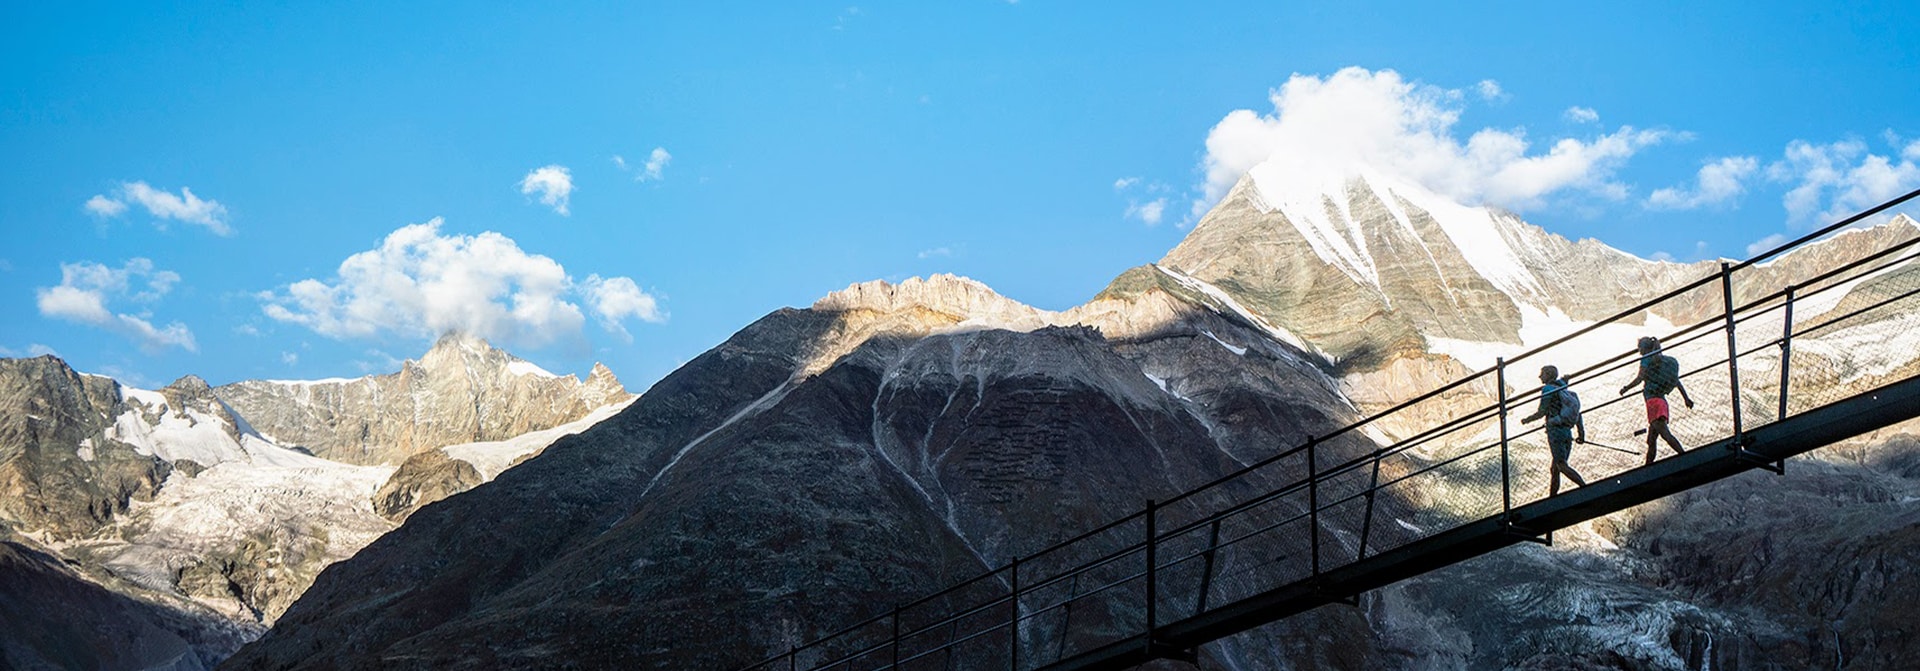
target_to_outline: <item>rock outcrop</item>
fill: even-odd
[[[18,527],[43,533],[52,538],[72,538],[88,535],[111,523],[116,515],[124,514],[132,501],[151,498],[172,469],[167,461],[151,453],[144,454],[112,438],[118,418],[127,411],[119,385],[109,378],[79,374],[54,356],[43,356],[27,359],[0,359],[0,519],[10,520]]]
[[[402,521],[418,507],[473,488],[485,481],[481,473],[470,463],[450,457],[444,450],[434,449],[418,453],[407,459],[373,496],[374,511],[396,522]]]
[[[405,361],[397,373],[346,380],[298,381],[244,381],[222,386],[215,392],[264,434],[285,445],[301,447],[322,458],[345,463],[399,465],[412,455],[451,444],[499,440],[573,421],[596,409],[631,397],[608,369],[598,364],[585,381],[572,376],[555,376],[471,336],[445,335],[421,359]]]

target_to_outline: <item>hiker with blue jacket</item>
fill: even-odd
[[[1642,384],[1642,394],[1645,401],[1648,419],[1646,464],[1650,465],[1655,461],[1658,440],[1662,438],[1679,454],[1685,451],[1669,428],[1670,410],[1665,395],[1675,390],[1679,391],[1687,408],[1693,408],[1694,404],[1680,380],[1679,365],[1675,358],[1662,353],[1660,342],[1656,337],[1648,336],[1639,339],[1637,344],[1641,357],[1638,374],[1619,391],[1624,395],[1636,384]]]
[[[1550,489],[1550,496],[1557,495],[1563,473],[1574,483],[1584,487],[1588,483],[1568,463],[1573,442],[1586,443],[1586,434],[1578,396],[1568,388],[1570,382],[1560,378],[1556,366],[1548,365],[1540,369],[1539,379],[1543,383],[1538,411],[1522,419],[1523,424],[1546,418],[1545,431],[1552,458]],[[1573,435],[1577,428],[1578,436]]]

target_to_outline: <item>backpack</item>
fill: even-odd
[[[1679,371],[1679,365],[1676,358],[1662,354],[1654,354],[1644,375],[1646,390],[1653,395],[1663,397],[1672,392],[1678,383]]]
[[[1577,394],[1567,386],[1561,386],[1557,392],[1560,396],[1560,402],[1556,414],[1549,419],[1549,425],[1570,428],[1578,425],[1582,422],[1581,415],[1582,409],[1581,402]]]

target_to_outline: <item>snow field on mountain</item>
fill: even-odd
[[[1260,197],[1255,201],[1269,211],[1277,210],[1292,223],[1322,260],[1337,268],[1357,282],[1380,289],[1379,269],[1367,246],[1365,229],[1351,212],[1352,190],[1363,187],[1386,208],[1393,220],[1424,246],[1435,243],[1419,236],[1406,204],[1422,210],[1440,226],[1453,246],[1477,273],[1512,298],[1544,295],[1544,289],[1500,230],[1501,226],[1489,209],[1457,204],[1422,187],[1365,171],[1328,177],[1316,182],[1285,180],[1279,170],[1263,164],[1248,172]]]
[[[1425,335],[1428,351],[1453,357],[1471,370],[1478,371],[1494,367],[1498,357],[1512,358],[1593,324],[1572,319],[1557,307],[1541,309],[1525,303],[1517,305],[1523,318],[1519,331],[1522,343],[1479,342]],[[1677,329],[1674,324],[1656,315],[1648,314],[1644,324],[1611,323],[1528,359],[1525,363],[1531,366],[1525,379],[1532,380],[1531,374],[1542,365],[1553,364],[1564,372],[1571,372],[1633,349],[1639,337],[1650,335],[1666,335]],[[1515,373],[1510,370],[1508,380],[1515,380]]]
[[[578,433],[624,410],[634,399],[604,406],[578,420],[543,430],[530,432],[502,441],[486,441],[452,445],[441,448],[450,457],[472,464],[485,480],[491,481],[522,457],[542,450],[561,437]]]

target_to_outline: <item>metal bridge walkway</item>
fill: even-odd
[[[1785,473],[1789,457],[1920,416],[1920,230],[1882,236],[1872,248],[1821,254],[1822,264],[1768,262],[1915,198],[1915,191],[1667,293],[1531,351],[1377,413],[1143,510],[765,660],[747,669],[977,669],[1048,670],[1123,669],[1158,659],[1194,660],[1198,646],[1323,605],[1356,602],[1361,593],[1662,497],[1755,468]],[[1590,484],[1550,493],[1545,443],[1538,425],[1520,421],[1541,399],[1532,374],[1542,365],[1556,364],[1584,400],[1588,437],[1618,443],[1647,424],[1639,395],[1619,393],[1638,366],[1639,354],[1624,347],[1640,335],[1655,335],[1682,364],[1682,379],[1698,407],[1683,409],[1675,393],[1672,428],[1690,450],[1646,464],[1644,452],[1605,445],[1576,446],[1572,462]]]

